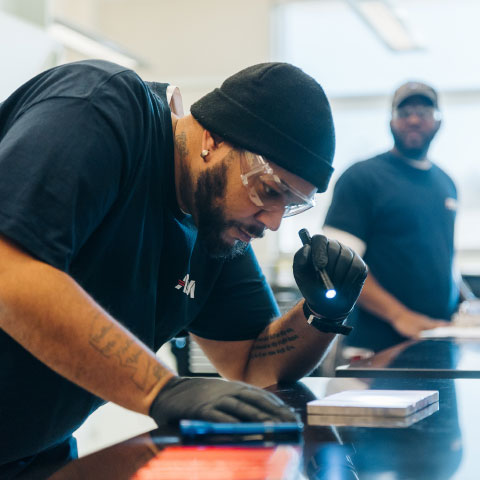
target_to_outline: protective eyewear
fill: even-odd
[[[243,184],[247,190],[250,200],[256,205],[267,211],[284,210],[283,217],[287,217],[295,215],[315,206],[315,201],[314,197],[316,189],[309,197],[288,184],[277,176],[269,165],[262,156],[247,152],[243,152],[241,159],[241,177]]]
[[[441,118],[441,114],[436,108],[425,105],[405,105],[394,110],[393,115],[394,118],[405,119],[413,115],[414,115],[423,120],[431,120],[429,119],[440,120]]]

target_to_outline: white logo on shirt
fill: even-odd
[[[194,298],[195,286],[195,281],[189,279],[189,274],[186,274],[183,279],[183,280],[178,279],[178,284],[174,287],[179,290],[183,288],[183,292],[188,296],[189,295],[192,299]]]
[[[457,203],[456,199],[451,197],[447,197],[445,200],[445,208],[449,210],[455,211],[457,208]]]

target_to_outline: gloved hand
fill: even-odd
[[[293,271],[296,282],[310,309],[319,316],[339,322],[349,315],[360,293],[367,275],[367,266],[360,257],[349,248],[334,240],[328,239],[322,235],[313,235],[310,244],[306,244],[294,255]],[[325,287],[316,269],[324,268],[330,278],[336,291],[336,296],[330,299],[325,297]]]
[[[165,385],[154,400],[150,408],[150,415],[159,425],[167,423],[175,423],[182,419],[192,419],[216,422],[299,422],[298,418],[294,411],[273,394],[262,389],[238,382],[215,379],[180,377],[173,377]]]

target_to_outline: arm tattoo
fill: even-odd
[[[251,358],[255,358],[268,357],[287,353],[296,348],[294,345],[295,341],[299,338],[292,328],[288,328],[274,334],[258,337],[252,349]]]
[[[121,332],[116,330],[114,325],[104,319],[100,313],[93,317],[89,341],[90,345],[107,358],[116,358],[121,366],[130,370],[130,377],[136,386],[143,391],[150,391],[153,386],[167,374],[167,371],[138,344],[131,338],[125,339]]]

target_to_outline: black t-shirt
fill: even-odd
[[[196,241],[197,232],[190,216],[182,214],[176,203],[173,166],[173,141],[171,115],[165,96],[166,84],[146,84],[133,72],[117,65],[101,61],[86,61],[60,66],[39,75],[21,87],[0,105],[0,233],[22,247],[34,257],[71,275],[101,306],[151,348],[155,350],[183,329],[203,337],[218,340],[239,340],[255,338],[279,311],[250,248],[246,254],[231,261],[211,260]],[[0,464],[34,454],[67,438],[102,401],[54,372],[36,359],[4,332],[0,332]]]
[[[325,220],[326,225],[348,232],[364,241],[366,245],[365,260],[371,272],[384,288],[410,309],[438,319],[450,319],[458,302],[458,289],[453,277],[452,266],[454,251],[454,228],[457,195],[454,183],[448,175],[436,165],[427,170],[421,170],[410,165],[389,152],[367,160],[356,163],[344,172],[336,183],[331,205]],[[404,340],[390,325],[356,306],[357,319],[354,314],[348,323],[355,319],[355,327],[347,341],[352,345],[379,350]]]

